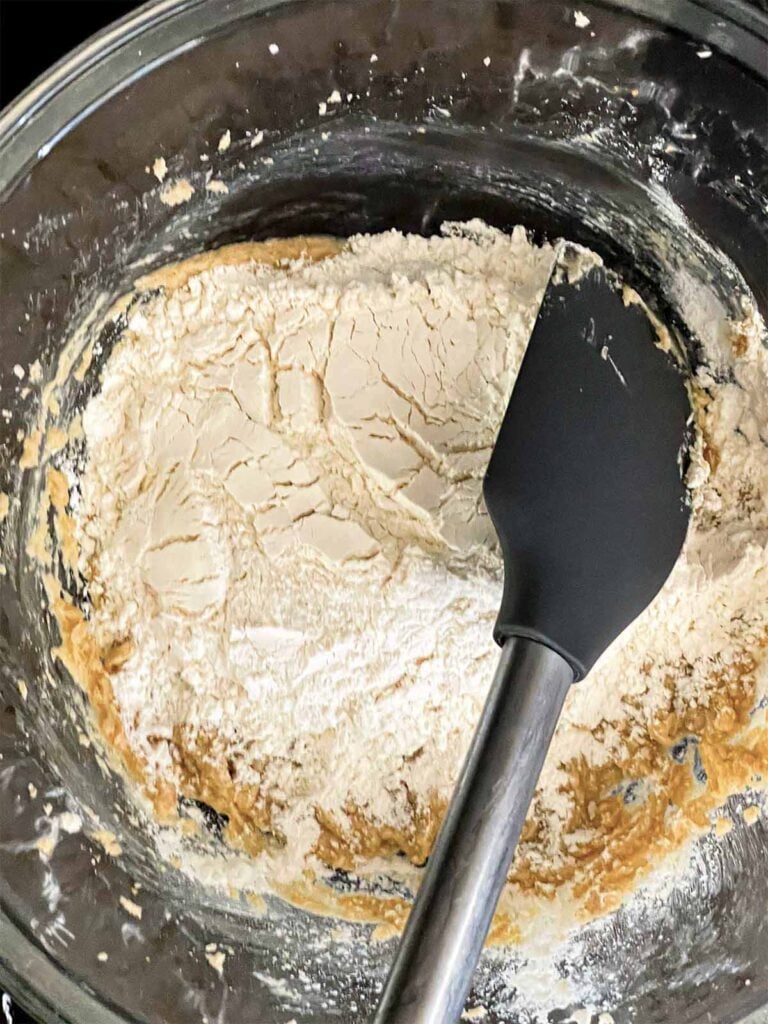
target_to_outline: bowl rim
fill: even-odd
[[[0,196],[33,159],[42,159],[79,120],[133,80],[198,43],[209,28],[222,26],[272,8],[288,6],[298,0],[228,0],[226,6],[207,0],[149,0],[140,8],[100,30],[38,77],[28,88],[0,111]],[[768,41],[768,11],[764,11],[752,0],[589,0],[601,6],[617,8],[680,31],[724,53],[763,80],[768,82],[768,63],[765,58]],[[180,29],[185,23],[194,31],[186,42],[168,49],[165,30]],[[109,75],[97,74],[107,64]],[[579,0],[565,0],[576,8]]]

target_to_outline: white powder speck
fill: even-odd
[[[102,829],[92,832],[92,838],[101,845],[107,854],[114,857],[120,856],[122,852],[121,846],[113,832],[105,829]]]
[[[221,136],[218,142],[217,148],[220,153],[222,153],[228,150],[231,144],[231,133],[228,128]]]
[[[174,207],[188,201],[194,193],[194,188],[187,179],[183,178],[165,186],[159,196],[161,202],[168,206]]]
[[[164,157],[160,156],[155,159],[152,165],[152,172],[159,182],[163,182],[167,174],[167,164]]]
[[[66,833],[75,834],[81,830],[82,826],[82,820],[77,814],[70,812],[63,812],[58,818],[61,827]]]
[[[268,48],[270,55],[276,56],[279,52],[279,46],[275,43],[270,43]]]
[[[143,908],[133,901],[124,896],[119,896],[119,902],[126,911],[128,913],[136,919],[141,920],[143,915]]]
[[[760,819],[761,813],[759,805],[749,805],[742,810],[742,817],[747,825],[753,825]]]
[[[576,10],[574,13],[574,20],[576,27],[580,28],[584,28],[588,27],[591,23],[589,18],[580,10]]]
[[[221,976],[223,973],[223,969],[226,958],[226,954],[223,950],[216,952],[206,952],[205,957],[209,965]]]
[[[55,849],[56,843],[54,839],[51,835],[43,835],[36,841],[35,845],[42,857],[45,859],[49,858]]]

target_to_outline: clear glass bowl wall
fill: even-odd
[[[433,233],[443,220],[479,216],[503,228],[522,222],[542,236],[565,235],[595,248],[686,334],[696,361],[696,335],[708,317],[737,312],[734,296],[746,282],[765,312],[768,187],[766,17],[737,2],[579,3],[590,24],[579,29],[572,6],[550,0],[308,0],[301,2],[161,0],[102,34],[48,73],[0,118],[0,406],[0,490],[21,496],[0,530],[7,573],[0,586],[0,977],[43,1021],[255,1024],[288,1020],[358,1022],[369,1019],[393,946],[370,943],[368,926],[350,926],[355,941],[342,947],[330,940],[331,923],[271,900],[267,917],[255,917],[236,901],[216,897],[156,861],[119,777],[104,774],[77,738],[86,716],[82,696],[50,653],[56,627],[41,609],[41,584],[24,553],[38,485],[34,472],[19,476],[19,434],[36,414],[34,391],[21,399],[11,367],[38,359],[49,374],[64,343],[89,311],[126,290],[138,274],[175,257],[234,240],[313,232],[346,234],[390,228]],[[768,832],[760,825],[696,847],[687,881],[631,922],[623,910],[576,935],[563,970],[598,1005],[610,1006],[616,1024],[742,1020],[768,1002]],[[122,838],[123,856],[107,858],[81,833],[62,837],[49,861],[39,856],[40,814],[26,797],[30,783],[59,809],[87,805]],[[528,1020],[514,991],[514,973],[523,956],[514,950],[485,956],[476,991],[490,1008],[489,1024]],[[196,188],[190,201],[175,209],[163,204],[148,166],[160,154]],[[143,887],[144,919],[128,930],[116,900],[137,880]],[[222,978],[210,969],[203,951],[213,941],[229,949]],[[103,335],[101,357],[68,402],[82,401],[113,341]],[[567,1020],[569,1008],[552,995],[541,1002],[551,1021]],[[205,191],[205,171],[227,182],[228,195]],[[708,308],[692,308],[690,297],[705,282]],[[221,153],[216,143],[227,129],[233,144]],[[110,948],[121,952],[103,964],[95,954]],[[319,106],[337,88],[343,103]],[[29,682],[25,701],[16,684]]]

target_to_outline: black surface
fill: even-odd
[[[6,105],[49,67],[95,32],[142,5],[128,0],[0,0],[0,106]]]
[[[673,568],[685,537],[688,515],[680,454],[685,442],[690,408],[684,375],[672,358],[657,346],[655,330],[639,305],[627,305],[602,268],[585,275],[575,288],[567,284],[549,284],[483,483],[485,500],[502,546],[505,569],[504,595],[494,634],[500,643],[512,636],[528,636],[563,654],[581,679],[621,631],[651,602]]]

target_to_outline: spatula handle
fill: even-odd
[[[573,678],[573,670],[562,657],[547,647],[522,637],[506,641],[479,723],[390,972],[375,1019],[375,1024],[453,1024],[461,1015],[476,967],[565,697]]]

